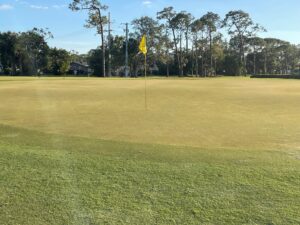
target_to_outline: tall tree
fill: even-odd
[[[227,13],[222,26],[228,28],[228,32],[231,36],[232,38],[236,38],[239,50],[239,57],[241,69],[242,74],[243,73],[247,73],[246,68],[246,62],[245,51],[246,39],[252,36],[262,29],[260,25],[254,23],[249,14],[241,10],[237,10],[239,11],[231,11]]]
[[[265,41],[261,38],[257,37],[252,37],[247,39],[247,43],[250,45],[253,57],[253,71],[252,71],[254,75],[257,73],[257,54],[262,51],[265,45]]]
[[[147,34],[147,42],[148,52],[147,56],[148,62],[151,66],[152,65],[156,64],[156,55],[157,55],[162,44],[162,40],[163,34],[162,35],[163,26],[158,23],[158,21],[150,17],[146,16],[139,18],[132,21],[133,28],[135,32],[136,33],[130,34],[139,41],[143,34]],[[142,55],[138,55],[137,57],[138,57]]]
[[[125,61],[125,54],[124,56],[125,48],[125,37],[121,36],[112,36],[111,41],[111,50],[112,60],[111,58],[112,67],[113,71],[117,71],[119,67],[123,67],[124,66],[123,62]],[[123,72],[125,73],[125,67]],[[117,74],[119,74],[118,72]]]
[[[143,34],[147,35],[147,40],[148,50],[151,51],[155,51],[156,46],[158,45],[160,40],[160,36],[162,35],[162,27],[156,20],[152,18],[147,16],[143,16],[143,17],[136,19],[132,21],[133,28],[135,32],[135,37],[139,39]]]
[[[171,30],[172,38],[172,43],[175,53],[175,58],[176,62],[175,63],[178,67],[179,71],[180,69],[179,63],[180,59],[178,47],[178,37],[176,32],[177,26],[177,25],[175,22],[175,17],[177,16],[177,12],[175,11],[173,7],[166,7],[161,11],[157,13],[157,19],[166,21],[165,27]]]
[[[223,64],[224,60],[225,44],[222,39],[222,36],[219,32],[219,35],[215,36],[213,39],[212,49],[213,63],[215,65],[213,65],[215,73],[216,76],[219,72],[223,72],[222,69]]]
[[[189,59],[191,55],[190,53],[189,55],[189,42],[192,41],[192,37],[190,36],[192,32],[191,31],[191,26],[194,19],[194,18],[191,13],[185,12],[183,12],[185,16],[184,20],[185,32],[185,39],[186,43],[185,52],[185,64],[184,64],[186,72],[184,73],[188,74],[189,71],[188,70],[187,66],[190,60]]]
[[[187,59],[183,53],[183,38],[186,37],[187,31],[189,29],[191,22],[191,14],[188,13],[184,11],[177,13],[175,17],[171,20],[171,27],[174,27],[177,34],[178,39],[179,43],[179,51],[177,52],[178,64],[179,68],[180,76],[183,76],[184,74],[184,68],[187,63]]]
[[[19,37],[19,42],[21,46],[23,46],[24,49],[31,63],[31,68],[27,68],[29,69],[28,73],[36,75],[41,73],[45,70],[47,69],[48,61],[48,54],[49,48],[47,42],[47,40],[53,38],[53,36],[51,32],[47,29],[42,29],[34,28],[31,30],[26,32],[22,32]],[[23,66],[21,66],[21,70],[23,73]]]
[[[165,27],[164,26],[165,33],[161,36],[160,40],[160,44],[157,49],[157,60],[166,67],[166,74],[168,78],[170,75],[170,64],[172,63],[173,59],[172,54],[171,56],[170,49],[172,48],[172,44],[169,38],[169,34],[168,32],[169,30]]]
[[[105,78],[106,74],[106,59],[105,54],[106,50],[104,33],[105,31],[104,27],[108,22],[107,16],[103,16],[103,11],[107,10],[108,8],[107,6],[103,4],[98,0],[73,0],[73,1],[69,6],[69,8],[73,11],[77,11],[84,10],[88,11],[88,19],[87,19],[85,27],[90,28],[96,28],[97,32],[101,37],[102,53],[102,74]]]
[[[199,58],[201,58],[201,68],[202,70],[201,75],[203,75],[203,53],[203,49],[204,31],[204,25],[202,20],[200,19],[196,19],[191,25],[191,29],[193,36],[193,40],[195,60],[196,76],[199,76]]]
[[[14,75],[16,74],[17,66],[17,61],[16,57],[18,38],[18,34],[13,32],[6,32],[4,33],[0,33],[0,41],[1,63],[5,74]]]
[[[264,40],[265,46],[263,51],[264,55],[264,73],[266,74],[268,73],[272,74],[277,72],[279,63],[278,57],[279,59],[278,53],[278,49],[282,43],[283,42],[279,39],[275,38],[265,38]]]
[[[219,15],[212,12],[208,12],[208,13],[204,15],[201,19],[207,33],[208,38],[209,42],[209,51],[210,65],[210,69],[209,74],[211,75],[214,73],[216,73],[216,71],[214,71],[213,58],[213,41],[215,37],[216,34],[218,33],[217,30],[219,28],[220,24],[220,17]]]

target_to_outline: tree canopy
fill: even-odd
[[[176,12],[173,7],[167,7],[158,12],[155,18],[144,16],[132,20],[128,39],[120,33],[111,36],[107,34],[109,21],[106,12],[108,7],[97,0],[73,0],[69,6],[72,11],[78,11],[83,10],[87,12],[86,28],[95,29],[101,38],[101,43],[86,54],[81,54],[60,49],[49,47],[47,41],[53,37],[49,30],[35,28],[25,32],[0,32],[0,73],[12,75],[27,75],[50,74],[61,75],[69,72],[70,62],[84,62],[93,70],[95,76],[106,76],[107,68],[112,68],[112,76],[123,76],[125,69],[125,50],[128,45],[128,52],[129,71],[131,76],[137,76],[142,75],[143,65],[143,57],[139,54],[138,45],[142,35],[146,33],[148,41],[148,72],[152,75],[200,76],[263,74],[288,74],[300,72],[300,52],[299,47],[286,41],[273,38],[263,38],[258,36],[263,32],[267,32],[265,28],[254,21],[248,13],[241,10],[235,10],[228,12],[224,18],[213,12],[209,12],[197,18],[187,11]],[[109,57],[108,64],[106,62]]]

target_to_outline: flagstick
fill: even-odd
[[[144,65],[145,69],[145,109],[148,110],[147,97],[147,54],[145,54],[145,67]]]

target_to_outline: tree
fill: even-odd
[[[251,37],[246,40],[249,45],[250,46],[253,57],[253,63],[252,61],[253,67],[253,71],[252,71],[254,75],[257,73],[257,54],[261,52],[262,52],[263,49],[265,45],[265,41],[261,38],[257,37]]]
[[[157,19],[166,21],[165,28],[170,29],[172,34],[172,39],[173,39],[172,43],[173,47],[175,50],[175,57],[177,61],[175,64],[179,65],[179,61],[178,46],[178,39],[176,33],[176,25],[174,22],[174,20],[177,14],[173,7],[166,7],[161,11],[157,13]]]
[[[171,56],[170,49],[172,48],[172,44],[169,38],[168,30],[169,29],[165,28],[165,34],[161,36],[160,40],[160,44],[157,49],[157,55],[156,59],[164,66],[166,67],[166,71],[165,71],[168,78],[170,75],[170,64],[172,63],[173,59],[172,54]]]
[[[85,54],[79,54],[79,52],[73,50],[71,51],[70,52],[70,58],[71,62],[78,62],[84,64],[88,63],[87,62],[87,55]]]
[[[183,45],[182,40],[183,42],[183,36],[187,37],[187,31],[189,28],[191,24],[191,14],[190,14],[183,11],[181,12],[176,14],[176,15],[171,21],[171,27],[174,27],[177,34],[177,36],[179,40],[179,52],[177,53],[178,63],[179,68],[180,76],[183,76],[184,74],[184,68],[187,63],[186,59],[183,54]]]
[[[138,71],[138,65],[144,60],[141,60],[141,57],[138,58],[137,50],[139,45],[140,40],[137,39],[133,37],[132,33],[128,41],[128,52],[129,58],[130,72],[131,76],[135,76],[136,78]],[[139,60],[141,61],[138,61]]]
[[[204,76],[217,74],[240,75],[248,72],[254,74],[260,73],[271,74],[284,74],[297,73],[300,65],[300,46],[296,46],[286,41],[273,38],[259,38],[258,33],[266,30],[252,21],[249,14],[240,10],[227,13],[226,17],[221,23],[218,14],[210,12],[195,20],[190,13],[183,11],[178,13],[170,6],[157,13],[157,18],[143,16],[132,21],[133,32],[129,33],[128,48],[128,61],[130,68],[131,76],[138,76],[143,67],[144,57],[138,53],[138,47],[142,34],[147,34],[148,44],[148,56],[149,70],[158,68],[158,74],[176,74],[183,76],[189,73]],[[39,29],[35,28],[31,30],[17,33],[11,32],[0,32],[0,69],[2,74],[11,75],[32,75],[44,73],[53,74],[61,74],[66,72],[70,60],[86,64],[88,61],[95,75],[104,76],[108,46],[106,46],[104,35],[107,19],[102,13],[108,8],[101,4],[99,0],[73,0],[69,7],[74,11],[85,10],[89,13],[86,27],[95,28],[100,35],[102,47],[90,50],[88,54],[84,55],[74,52],[69,53],[71,60],[59,49],[50,49],[47,43],[48,39],[54,36],[46,29]],[[125,69],[123,63],[125,59],[125,36],[109,36],[111,56],[112,75],[122,75]],[[220,27],[226,27],[230,36],[228,41],[224,39],[220,31]]]
[[[101,37],[102,51],[102,74],[105,78],[106,74],[106,57],[105,52],[106,48],[105,44],[104,31],[105,33],[104,27],[108,22],[108,21],[107,17],[102,15],[103,11],[107,10],[109,8],[108,7],[97,0],[73,0],[73,1],[69,6],[69,7],[72,11],[87,10],[88,12],[88,19],[87,19],[85,27],[90,28],[96,28],[97,32]]]
[[[162,26],[155,20],[150,17],[146,16],[139,18],[132,21],[133,28],[135,32],[133,35],[138,39],[140,39],[144,34],[147,35],[147,43],[148,51],[150,51],[155,52],[157,44],[158,46],[160,39],[160,38],[162,34]]]
[[[212,76],[214,70],[213,61],[213,41],[215,37],[215,34],[217,34],[217,29],[219,28],[220,24],[220,16],[217,14],[210,12],[209,12],[203,16],[200,20],[201,20],[207,33],[209,43],[209,47],[210,65],[210,70],[209,72]],[[215,74],[216,72],[216,71],[214,72]]]
[[[280,65],[279,58],[279,54],[278,49],[282,44],[284,42],[279,39],[273,38],[265,38],[264,41],[265,45],[263,50],[264,56],[264,73],[267,74],[267,73],[272,74],[277,73],[279,69],[279,63]]]
[[[299,62],[298,50],[296,46],[291,44],[288,42],[279,39],[273,38],[265,38],[264,41],[264,47],[262,51],[263,70],[265,74],[269,73],[270,74],[284,74],[290,73],[295,70],[296,70],[298,62]]]
[[[67,50],[54,48],[50,50],[50,55],[49,53],[50,59],[50,64],[49,68],[51,73],[55,75],[64,75],[69,71],[71,55],[66,51]]]
[[[48,29],[44,29],[33,28],[33,29],[25,32],[19,33],[5,32],[7,33],[0,33],[0,58],[3,69],[5,74],[16,75],[18,74],[23,75],[33,75],[44,72],[47,68],[48,62],[48,52],[49,48],[47,42],[48,39],[53,37],[51,33]]]
[[[215,73],[215,74],[219,74],[217,73],[219,72],[223,73],[222,68],[225,55],[224,53],[225,47],[225,45],[223,41],[222,40],[222,36],[220,33],[219,35],[214,37],[213,39],[212,48],[212,53],[214,65],[213,65]]]
[[[203,55],[203,49],[204,31],[204,25],[202,20],[200,19],[196,19],[191,25],[191,31],[193,35],[193,43],[195,51],[195,58],[194,56],[196,63],[195,61],[196,72],[196,76],[199,76],[199,64],[198,62],[200,57],[201,59],[201,68],[202,70],[201,75],[203,75],[203,66],[204,62]]]
[[[102,49],[100,48],[96,48],[98,49],[93,49],[88,52],[87,59],[88,63],[93,71],[94,75],[99,76],[103,71],[102,56],[103,58]]]
[[[116,36],[111,38],[111,43],[112,67],[114,71],[119,70],[117,69],[124,66],[123,62],[125,61],[125,54],[124,56],[125,48],[125,37],[121,36]],[[123,72],[125,73],[125,67],[124,70]]]
[[[51,32],[47,29],[43,29],[33,28],[32,30],[25,32],[21,33],[19,37],[20,48],[24,47],[23,48],[23,51],[25,51],[27,55],[31,65],[31,68],[27,68],[29,74],[39,74],[43,72],[43,71],[47,69],[48,61],[48,54],[49,48],[47,42],[47,40],[53,38],[53,36]],[[24,71],[24,64],[21,68],[22,74]],[[25,58],[26,58],[25,54],[19,54],[21,55]]]
[[[1,63],[5,74],[14,75],[16,75],[17,67],[17,59],[16,54],[17,50],[18,34],[13,32],[7,32],[5,33],[0,33],[0,41]]]
[[[193,40],[190,38],[191,30],[191,25],[194,19],[194,18],[191,14],[186,12],[181,12],[184,14],[184,18],[185,36],[186,43],[185,52],[185,61],[184,66],[187,67],[189,60],[190,57],[191,59],[189,52],[189,42]],[[186,75],[189,72],[187,68]]]
[[[166,7],[161,11],[157,13],[157,19],[166,21],[165,27],[171,30],[173,42],[173,47],[174,45],[176,63],[178,67],[180,77],[181,76],[183,76],[184,72],[184,68],[187,63],[187,58],[189,39],[189,34],[191,30],[191,25],[193,18],[191,14],[184,11],[183,11],[179,13],[175,12],[173,7]],[[184,58],[183,49],[183,37],[185,37],[186,42],[186,46],[185,50],[186,54]]]
[[[242,74],[243,73],[247,73],[246,68],[245,46],[246,42],[245,40],[250,37],[255,35],[258,31],[263,30],[263,28],[259,25],[254,23],[249,14],[241,10],[237,10],[239,11],[231,11],[227,13],[225,18],[223,21],[222,27],[227,27],[228,29],[228,33],[232,38],[236,38],[236,42],[238,46],[239,50],[239,57],[241,69]]]
[[[145,34],[147,35],[147,42],[148,52],[147,56],[148,62],[151,66],[152,65],[156,64],[157,56],[160,48],[161,48],[163,33],[162,35],[163,26],[159,24],[156,20],[146,16],[139,18],[132,21],[133,28],[135,32],[130,35],[134,38],[138,40]],[[136,58],[139,61],[141,61],[138,57],[142,58],[141,55],[137,55]]]

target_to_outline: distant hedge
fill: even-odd
[[[275,78],[290,79],[300,79],[300,75],[252,75],[251,78]]]

